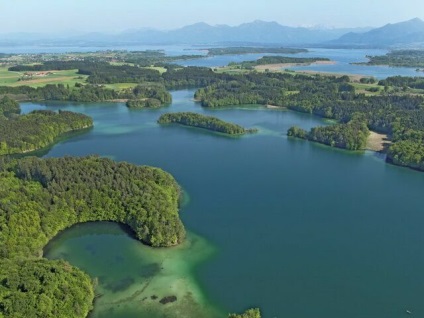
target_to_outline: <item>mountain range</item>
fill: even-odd
[[[338,46],[355,47],[361,46],[366,47],[382,47],[405,46],[405,45],[412,46],[423,46],[424,42],[424,21],[417,18],[411,20],[393,24],[388,24],[382,27],[370,30],[370,31],[362,33],[354,32],[347,33],[336,40],[330,41],[330,45]]]
[[[76,46],[136,45],[151,44],[202,44],[209,45],[213,44],[238,45],[255,45],[306,46],[341,47],[387,47],[411,45],[424,46],[424,22],[416,18],[408,21],[392,24],[388,24],[379,28],[324,29],[284,26],[274,22],[255,21],[237,26],[220,25],[212,26],[205,23],[198,23],[173,30],[165,31],[150,29],[130,30],[117,34],[93,33],[83,34],[71,33],[56,35],[48,35],[30,33],[0,34],[0,46],[21,45],[43,45]]]

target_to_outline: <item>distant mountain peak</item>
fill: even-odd
[[[254,21],[246,23],[241,24],[239,27],[246,26],[260,27],[265,26],[281,26],[280,24],[274,21],[268,21],[258,20],[254,20]]]
[[[418,18],[413,19],[391,24],[392,23],[387,24],[382,27],[373,29],[367,32],[359,34],[360,33],[349,33],[344,35],[337,40],[331,42],[333,43],[346,46],[353,45],[379,47],[385,47],[408,44],[420,43],[424,43],[424,21]]]
[[[205,22],[198,22],[196,23],[182,27],[185,28],[198,28],[211,27],[213,27]]]
[[[424,21],[417,17],[415,18],[414,18],[406,22],[413,22],[424,23]]]

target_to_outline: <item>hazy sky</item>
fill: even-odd
[[[418,17],[424,20],[424,1],[419,0],[266,0],[0,0],[0,33],[13,32],[57,32],[73,30],[86,32],[91,31],[117,32],[127,29],[148,27],[162,29],[171,29],[202,21],[211,24],[223,24],[236,25],[258,19],[266,21],[276,21],[283,25],[296,26],[307,26],[322,25],[340,27],[367,26],[381,26],[385,24],[403,21]]]

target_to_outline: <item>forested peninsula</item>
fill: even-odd
[[[273,47],[224,47],[220,48],[208,48],[208,55],[211,56],[222,55],[245,54],[258,54],[262,53],[275,54],[290,54],[305,53],[309,51],[307,49],[293,48],[289,48],[279,47],[281,48]]]
[[[185,231],[178,214],[178,205],[181,192],[180,188],[171,175],[157,168],[141,167],[127,163],[117,163],[111,160],[92,156],[81,158],[68,157],[53,159],[40,159],[32,157],[16,160],[1,158],[0,175],[2,180],[0,187],[0,316],[11,317],[35,317],[34,312],[39,317],[86,317],[91,308],[94,295],[92,282],[87,275],[63,261],[50,261],[38,258],[42,255],[42,248],[59,232],[77,223],[95,221],[113,221],[128,225],[140,241],[152,246],[171,246],[179,243],[185,238]]]
[[[116,90],[93,84],[82,84],[76,83],[75,87],[71,87],[60,84],[50,84],[40,87],[35,88],[27,86],[7,87],[9,86],[0,86],[0,95],[9,95],[23,100],[40,101],[62,101],[85,102],[97,102],[106,101],[125,100],[133,102],[149,99],[155,100],[162,105],[172,102],[172,97],[162,84],[158,83],[150,83],[140,84],[132,88],[128,88],[120,90]]]
[[[291,127],[287,133],[288,136],[300,138],[320,143],[334,147],[351,150],[361,150],[365,149],[369,134],[369,130],[366,124],[366,121],[359,118],[355,118],[346,123],[331,125],[323,127],[317,127],[313,128],[308,132],[298,127]]]
[[[236,124],[226,122],[215,117],[211,116],[207,116],[196,113],[188,112],[182,112],[178,113],[169,113],[161,115],[159,119],[158,118],[158,123],[163,125],[168,124],[174,123],[179,124],[186,126],[195,127],[231,135],[242,135],[248,133],[253,133],[257,132],[257,129],[246,129]]]
[[[357,63],[355,64],[370,65],[386,65],[396,67],[411,67],[424,68],[424,50],[417,50],[412,49],[410,50],[395,50],[390,52],[385,55],[377,56],[366,56],[370,61],[363,63]]]
[[[255,61],[246,61],[239,63],[230,63],[229,66],[233,67],[237,66],[242,69],[252,70],[257,66],[280,65],[306,65],[311,64],[317,62],[330,62],[330,59],[326,58],[313,57],[311,58],[290,57],[282,56],[265,56]]]
[[[25,115],[19,115],[20,111],[19,103],[5,96],[0,102],[0,155],[21,154],[41,149],[52,144],[60,137],[67,133],[74,132],[94,126],[91,118],[85,115],[66,111],[62,111],[56,112],[44,110],[34,111]]]

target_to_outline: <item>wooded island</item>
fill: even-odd
[[[161,115],[159,119],[158,118],[158,123],[163,125],[166,124],[177,123],[186,126],[201,128],[213,131],[231,135],[242,135],[248,133],[253,133],[257,132],[257,129],[246,129],[241,126],[231,123],[229,123],[212,116],[207,116],[196,113],[186,112],[179,113],[169,113]]]

